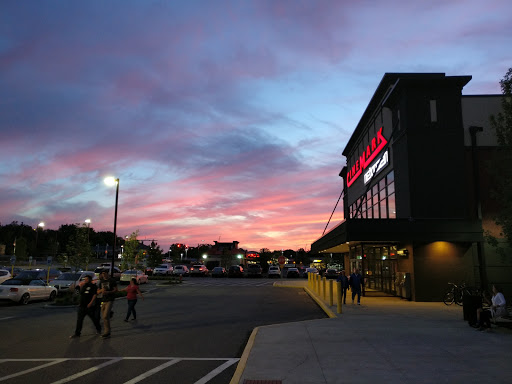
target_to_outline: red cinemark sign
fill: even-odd
[[[364,169],[366,169],[379,153],[386,145],[387,141],[382,134],[383,127],[381,127],[374,138],[373,137],[366,149],[351,167],[349,167],[347,174],[347,187],[350,187],[361,174]]]

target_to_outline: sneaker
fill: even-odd
[[[124,319],[124,322],[129,322],[129,319]]]
[[[361,305],[358,301],[357,305]]]
[[[106,334],[101,335],[101,337],[105,339],[105,338],[109,338],[110,337],[110,333]]]
[[[80,337],[80,335],[74,334],[68,337],[71,339],[78,338]]]
[[[96,335],[101,335],[101,329],[96,331]]]

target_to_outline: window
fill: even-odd
[[[350,217],[352,218],[375,219],[384,218],[395,219],[396,217],[395,189],[394,178],[394,173],[392,170],[374,185],[363,195],[357,199],[357,201],[350,206]]]

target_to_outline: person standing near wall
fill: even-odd
[[[341,286],[342,290],[341,292],[342,296],[343,304],[346,304],[346,300],[347,290],[349,287],[349,281],[347,276],[346,275],[345,270],[342,270],[340,274],[337,279],[337,282],[341,282]]]
[[[360,301],[362,288],[364,284],[364,281],[362,275],[360,274],[358,269],[354,269],[354,271],[350,276],[349,280],[349,284],[351,288],[352,294],[352,304],[354,304],[355,295],[357,294],[358,298],[357,299],[357,304],[360,305]]]

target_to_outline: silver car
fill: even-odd
[[[32,278],[22,279],[14,278],[5,281],[0,284],[0,300],[4,300],[16,302],[23,304],[27,304],[31,301],[36,300],[53,300],[57,294],[57,289],[46,284],[46,282],[38,278]]]
[[[50,282],[50,286],[57,288],[59,294],[71,291],[72,292],[79,293],[80,289],[80,282],[84,280],[85,276],[90,276],[92,281],[95,282],[96,278],[95,273],[91,271],[84,271],[75,273],[67,272],[59,276],[54,280]]]

